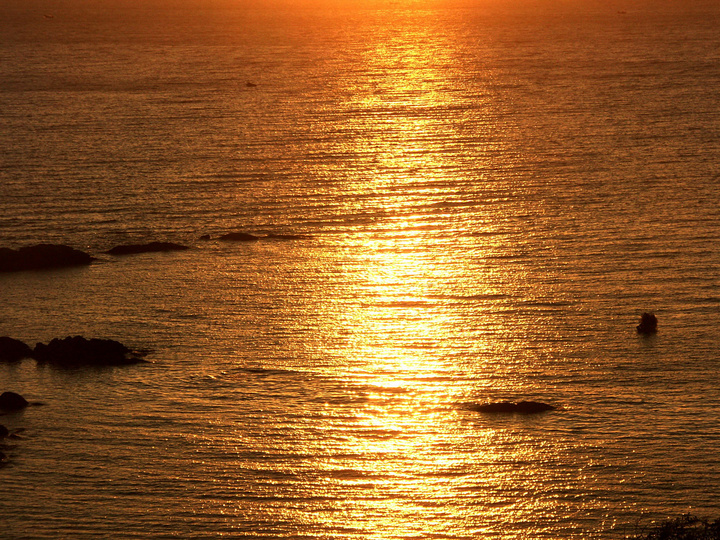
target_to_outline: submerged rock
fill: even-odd
[[[17,361],[23,358],[28,358],[32,356],[32,350],[28,345],[21,341],[5,336],[0,336],[0,361]]]
[[[556,410],[557,407],[542,402],[526,401],[518,402],[500,402],[481,404],[473,404],[469,405],[470,410],[486,413],[506,413],[529,414],[534,414],[549,411]]]
[[[267,239],[288,240],[296,240],[309,238],[309,236],[297,234],[288,234],[270,233],[263,237]]]
[[[218,239],[224,241],[257,241],[260,237],[248,233],[242,232],[230,232],[232,233],[227,233],[219,237]]]
[[[13,272],[18,271],[51,269],[76,266],[89,265],[95,259],[87,253],[65,245],[45,244],[39,244],[14,250],[9,248],[0,248],[0,272]]]
[[[223,241],[246,242],[252,242],[260,240],[297,240],[311,238],[310,236],[301,234],[269,233],[265,235],[257,235],[239,231],[237,232],[229,232],[217,237],[217,240]],[[207,240],[211,239],[210,235],[204,235],[199,238],[202,240]]]
[[[695,516],[691,514],[684,514],[684,515],[655,524],[651,527],[643,527],[643,533],[632,537],[633,540],[720,540],[720,519],[711,520]]]
[[[12,392],[4,392],[0,397],[0,409],[7,411],[17,411],[26,408],[29,404],[25,398],[19,394]]]
[[[652,313],[644,312],[641,317],[640,324],[636,328],[637,332],[641,334],[648,335],[653,334],[657,332],[657,323],[658,325],[657,317]]]
[[[152,243],[140,244],[129,244],[116,246],[106,252],[107,253],[113,255],[120,255],[135,254],[153,252],[165,252],[186,250],[190,248],[184,245],[170,242],[150,242]]]
[[[135,364],[144,361],[142,353],[130,349],[121,343],[108,339],[87,339],[81,336],[75,336],[62,339],[55,338],[46,345],[41,343],[36,344],[33,355],[37,361],[63,366],[74,366],[85,365],[102,366]]]

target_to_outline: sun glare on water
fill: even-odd
[[[447,93],[442,93],[442,74],[428,70],[430,52],[419,46],[406,55],[405,43],[392,41],[380,43],[367,56],[379,74],[375,85],[355,94],[347,106],[356,109],[351,128],[356,134],[354,152],[375,155],[370,171],[360,171],[342,189],[358,194],[340,202],[347,215],[362,215],[380,201],[382,212],[367,217],[367,227],[338,258],[340,266],[318,300],[329,317],[318,339],[319,349],[333,356],[336,364],[326,369],[354,392],[360,392],[364,398],[353,406],[352,419],[332,420],[328,429],[347,433],[339,443],[329,445],[338,452],[320,460],[323,490],[330,494],[352,492],[358,496],[329,502],[327,511],[314,513],[310,519],[325,522],[328,528],[340,521],[349,534],[378,539],[411,535],[447,534],[474,528],[480,533],[483,521],[498,510],[509,520],[514,510],[505,506],[484,514],[475,510],[479,495],[486,507],[486,491],[502,491],[507,472],[493,469],[492,462],[520,459],[507,449],[491,450],[498,438],[508,445],[512,436],[500,434],[494,429],[466,425],[459,403],[468,397],[468,374],[461,371],[474,350],[494,348],[491,338],[465,326],[471,315],[480,326],[490,324],[477,308],[457,300],[470,292],[479,296],[493,291],[480,280],[466,284],[467,270],[451,248],[450,236],[456,237],[463,224],[455,224],[440,206],[456,184],[463,185],[462,169],[443,149],[441,133],[450,126],[440,111],[447,108]],[[428,211],[428,202],[440,208]]]

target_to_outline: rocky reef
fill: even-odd
[[[671,519],[658,524],[642,533],[632,537],[633,540],[720,540],[720,518],[713,520],[701,518],[690,514],[686,514],[677,518]]]
[[[272,233],[264,235],[256,235],[244,232],[229,232],[218,237],[217,240],[223,241],[246,242],[252,242],[265,239],[266,240],[297,240],[310,238],[310,236],[298,234]],[[210,239],[210,235],[205,235],[200,239]]]
[[[166,252],[186,250],[190,248],[188,246],[171,242],[149,242],[151,243],[139,244],[128,244],[116,246],[106,252],[107,254],[116,255],[124,255],[145,253],[154,252]]]
[[[289,234],[273,233],[269,233],[262,238],[273,240],[299,240],[304,239],[311,238],[311,236],[299,234]]]
[[[218,240],[224,241],[247,242],[252,241],[256,241],[260,239],[260,237],[255,235],[243,232],[232,232],[221,235]]]
[[[65,245],[51,244],[39,244],[20,248],[16,250],[8,248],[0,248],[0,272],[9,272],[52,269],[77,266],[89,265],[96,259],[84,252]]]
[[[108,366],[133,364],[145,361],[143,353],[131,350],[120,342],[108,339],[87,339],[81,336],[73,336],[62,339],[56,338],[46,344],[38,343],[33,350],[33,357],[40,363],[48,363],[60,366]]]
[[[39,405],[39,403],[30,403],[22,396],[14,392],[7,391],[0,394],[0,415],[10,415],[21,412],[27,407],[31,405]],[[10,456],[5,452],[12,452],[16,446],[10,444],[6,444],[6,440],[19,438],[18,433],[24,429],[11,429],[4,425],[0,424],[0,469],[11,462]]]
[[[34,358],[37,362],[69,367],[74,366],[112,366],[133,364],[144,362],[145,352],[133,350],[121,343],[110,339],[87,338],[80,336],[70,336],[62,339],[56,338],[46,344],[37,343],[33,349],[21,341],[6,336],[0,338],[0,360],[15,361],[25,358]]]
[[[527,401],[512,402],[508,401],[498,402],[479,404],[469,404],[467,407],[471,410],[484,413],[507,413],[522,414],[526,415],[531,414],[535,414],[550,411],[557,410],[557,407],[543,402]]]
[[[7,361],[11,362],[18,361],[24,358],[32,357],[32,349],[22,341],[5,336],[0,336],[0,361]]]

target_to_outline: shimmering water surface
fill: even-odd
[[[0,387],[46,404],[0,418],[0,422],[23,433],[3,447],[11,462],[0,470],[0,536],[11,538],[398,538],[577,539],[624,538],[641,524],[686,512],[717,517],[720,512],[718,329],[720,325],[720,107],[720,6],[710,3],[402,2],[248,5],[239,2],[7,1],[0,8],[0,246],[15,247],[43,242],[66,243],[100,257],[90,268],[0,275],[0,333],[33,343],[76,334],[114,339],[152,351],[152,364],[120,368],[65,370],[37,366],[32,360],[0,366]],[[562,410],[532,417],[481,415],[463,405],[505,399],[547,401]],[[114,257],[101,253],[116,244],[154,240],[188,243],[191,251]],[[300,239],[233,243],[205,239],[230,231],[305,235]],[[661,327],[656,337],[639,338],[633,329],[641,312],[655,311]]]

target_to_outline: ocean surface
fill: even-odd
[[[0,248],[62,242],[99,257],[90,267],[0,274],[0,333],[32,344],[70,335],[116,339],[134,348],[151,349],[148,364],[111,368],[60,369],[25,361],[0,365],[0,391],[12,390],[43,404],[0,419],[21,437],[2,443],[10,462],[0,470],[0,537],[9,539],[172,538],[415,539],[621,539],[658,520],[686,513],[720,517],[720,4],[713,2],[476,1],[310,2],[3,0],[0,10]],[[506,400],[542,400],[560,409],[539,415],[488,415],[467,409],[469,404]],[[116,245],[157,240],[186,243],[190,251],[115,257],[103,252]],[[217,236],[234,231],[302,236],[245,243],[218,241]],[[645,310],[658,315],[659,332],[643,338],[634,329]]]

